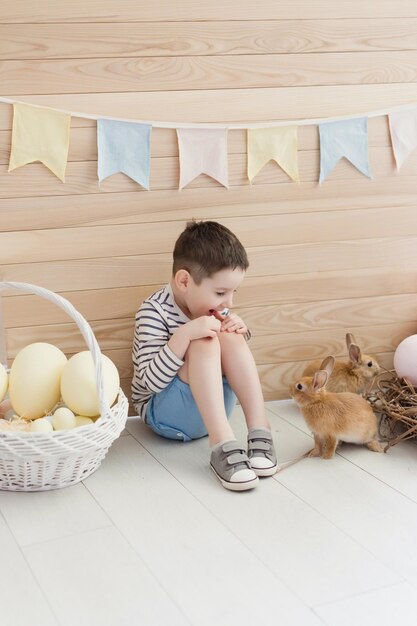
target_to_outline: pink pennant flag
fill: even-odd
[[[402,165],[407,158],[414,150],[417,146],[417,109],[400,111],[389,113],[389,123],[392,145],[397,167],[398,172]]]
[[[179,189],[183,188],[202,173],[206,174],[216,180],[224,186],[228,187],[227,137],[227,129],[198,129],[193,128],[191,129],[177,129],[180,163],[180,174]]]

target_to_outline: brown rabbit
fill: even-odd
[[[380,371],[380,367],[375,358],[362,353],[352,333],[346,333],[346,343],[349,355],[349,361],[343,362],[336,362],[332,373],[327,384],[327,390],[334,392],[344,392],[348,391],[353,393],[362,394],[368,384]],[[326,369],[326,359],[323,361],[313,361],[306,367],[303,373],[304,376],[312,376],[317,370]]]
[[[319,456],[325,459],[332,458],[339,442],[347,442],[366,445],[369,449],[379,453],[383,451],[377,436],[378,429],[377,419],[369,403],[359,395],[350,392],[334,393],[325,390],[325,386],[329,377],[329,371],[334,363],[334,357],[328,357],[327,370],[318,370],[313,377],[303,377],[294,383],[290,391],[291,395],[300,408],[307,424],[313,432],[315,444],[314,448],[309,452],[307,456]]]

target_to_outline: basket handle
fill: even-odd
[[[106,413],[110,413],[110,408],[104,395],[104,387],[102,369],[102,356],[99,345],[89,324],[85,319],[68,300],[57,294],[45,288],[27,283],[7,281],[0,282],[0,291],[8,289],[15,289],[36,294],[52,302],[66,312],[76,323],[91,353],[95,367],[95,375],[101,415],[105,415]]]

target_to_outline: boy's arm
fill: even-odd
[[[168,343],[169,348],[180,358],[183,358],[192,340],[203,338],[215,337],[220,330],[221,323],[212,316],[201,316],[186,323],[175,331]]]
[[[144,303],[137,313],[133,346],[134,379],[138,379],[143,387],[154,393],[161,391],[170,383],[185,361],[173,352],[169,345],[170,334],[165,321],[150,303]]]

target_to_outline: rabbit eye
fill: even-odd
[[[368,367],[372,367],[373,363],[374,362],[370,361],[367,363]]]
[[[300,383],[299,382],[296,386],[298,390],[302,390],[303,388],[302,384]]]

